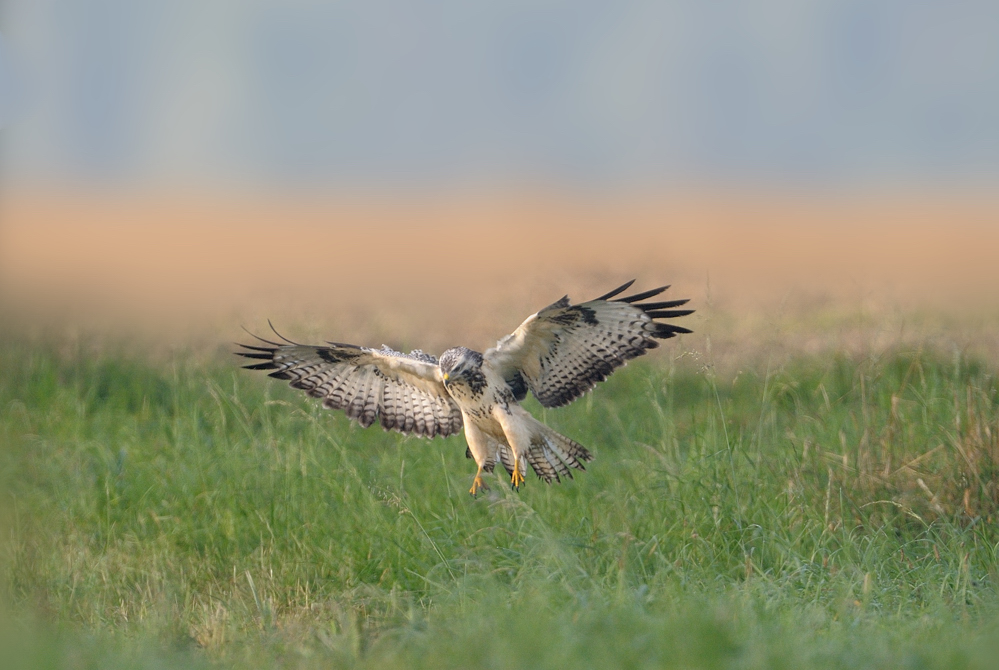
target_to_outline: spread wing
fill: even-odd
[[[687,303],[686,299],[650,302],[645,301],[666,291],[667,286],[612,300],[631,286],[633,280],[599,298],[576,305],[571,305],[567,296],[529,317],[511,334],[502,339],[483,355],[501,373],[519,401],[529,389],[544,407],[558,407],[569,403],[609,376],[616,368],[658,346],[657,340],[670,338],[682,333],[691,333],[688,329],[658,320],[689,315],[694,310],[674,309]]]
[[[462,413],[444,388],[436,358],[419,351],[404,354],[387,348],[373,349],[346,344],[333,343],[323,346],[278,343],[262,340],[263,346],[240,345],[246,350],[237,352],[240,356],[263,361],[243,367],[256,370],[272,370],[268,376],[289,381],[292,387],[304,390],[313,397],[322,398],[324,407],[344,410],[347,415],[365,427],[372,425],[378,417],[383,428],[428,437],[447,436],[462,429]]]

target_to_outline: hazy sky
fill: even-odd
[[[556,183],[621,186],[697,182],[859,184],[979,183],[999,177],[999,3],[992,1],[865,0],[567,1],[314,2],[305,0],[5,0],[0,11],[0,118],[14,118],[0,133],[4,178],[28,181],[83,180],[130,184],[162,183],[224,185],[284,184],[337,185]]]

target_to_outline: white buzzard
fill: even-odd
[[[426,437],[449,436],[464,427],[468,456],[479,466],[469,493],[487,489],[481,476],[500,462],[509,473],[513,489],[520,489],[528,463],[540,479],[549,483],[571,476],[571,468],[584,469],[583,462],[594,458],[583,446],[542,424],[518,403],[531,391],[543,407],[559,407],[575,400],[628,361],[658,346],[657,341],[692,331],[660,320],[688,315],[694,310],[678,309],[687,299],[646,302],[666,290],[667,286],[616,299],[634,280],[594,300],[572,306],[567,296],[534,314],[484,354],[462,347],[447,349],[439,359],[417,350],[404,354],[385,347],[374,349],[332,342],[325,346],[300,345],[287,340],[283,343],[260,339],[265,346],[242,345],[241,356],[264,361],[245,366],[249,369],[272,371],[269,376],[290,381],[291,386],[323,400],[324,407],[341,410],[366,428],[378,420],[383,428]]]

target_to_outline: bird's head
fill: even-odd
[[[439,359],[439,366],[445,383],[447,384],[466,379],[481,368],[483,358],[481,354],[464,347],[457,347],[446,350]]]

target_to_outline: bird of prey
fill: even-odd
[[[378,421],[383,428],[425,437],[449,436],[463,429],[467,443],[466,456],[475,460],[478,469],[469,492],[474,496],[487,488],[482,477],[500,462],[511,478],[512,488],[519,490],[529,463],[538,477],[548,483],[572,476],[571,469],[585,470],[583,463],[594,458],[586,448],[537,420],[519,404],[530,390],[543,407],[560,407],[578,398],[629,360],[659,346],[657,341],[692,331],[660,320],[686,316],[694,310],[677,309],[689,300],[647,301],[670,288],[666,286],[618,298],[634,283],[634,279],[596,299],[573,305],[566,296],[529,317],[515,330],[482,354],[464,347],[448,348],[438,359],[417,349],[405,355],[383,345],[380,349],[330,342],[323,346],[297,344],[279,335],[283,343],[261,339],[257,345],[243,345],[239,355],[260,361],[244,367],[255,370],[270,370],[269,376],[289,381],[291,386],[322,400],[325,408],[340,409],[365,428]]]

